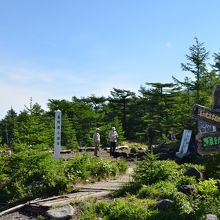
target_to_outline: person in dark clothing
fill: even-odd
[[[109,133],[110,147],[110,156],[113,156],[114,155],[117,143],[117,141],[118,135],[116,130],[115,127],[112,127],[112,128]]]

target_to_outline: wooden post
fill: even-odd
[[[55,111],[55,127],[54,144],[54,159],[58,159],[60,158],[61,144],[61,124],[62,114],[60,110],[56,110],[58,111]]]

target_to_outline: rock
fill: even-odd
[[[174,203],[175,202],[169,199],[163,199],[159,201],[157,205],[157,207],[159,210],[163,210],[170,206],[172,206]]]
[[[127,153],[125,152],[116,152],[118,151],[114,152],[113,157],[115,158],[119,158],[117,157],[122,158],[127,158]]]
[[[55,220],[64,220],[71,219],[76,211],[71,205],[66,205],[64,206],[59,208],[51,209],[46,212],[46,214],[50,219]]]
[[[216,215],[212,214],[207,214],[205,218],[205,220],[217,220],[218,219]]]
[[[192,185],[181,185],[179,188],[180,191],[187,195],[191,195],[196,191],[196,187]]]
[[[203,174],[203,173],[194,167],[190,167],[184,174],[184,175],[189,176],[195,176],[195,178],[199,181],[203,180],[204,179]]]

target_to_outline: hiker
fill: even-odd
[[[118,135],[115,127],[112,127],[109,133],[110,147],[110,156],[113,156],[114,155],[117,143],[117,141]]]
[[[100,134],[99,133],[100,129],[98,128],[96,128],[96,130],[93,136],[93,140],[95,145],[94,154],[96,156],[98,156],[99,147],[100,143]]]

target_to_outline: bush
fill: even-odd
[[[118,174],[127,170],[127,166],[124,160],[119,160],[102,159],[98,157],[92,157],[87,154],[82,154],[84,155],[78,155],[74,158],[68,161],[66,168],[66,173],[69,178],[73,181],[82,180],[91,180],[95,179],[98,180],[111,176],[115,176]]]
[[[133,219],[135,220],[148,219],[152,219],[153,216],[157,214],[158,210],[153,210],[150,208],[155,206],[156,202],[155,200],[141,200],[134,197],[129,197],[125,199],[116,199],[115,201],[111,202],[103,201],[95,203],[95,205],[91,200],[90,203],[84,203],[84,206],[82,206],[81,213],[79,218],[80,220],[89,219],[95,219],[116,220],[122,220],[120,219],[127,220]]]
[[[150,198],[159,200],[160,199],[171,198],[172,200],[172,195],[176,192],[177,192],[176,184],[175,182],[165,181],[161,181],[151,185],[146,185],[142,186],[142,187],[138,192],[137,196],[141,198]]]
[[[147,158],[143,161],[137,162],[137,166],[134,172],[133,179],[141,185],[145,184],[146,185],[152,184],[162,180],[174,180],[178,177],[179,173],[177,170],[178,165],[173,161],[159,161],[155,155],[151,154],[149,154]]]
[[[214,153],[216,154],[211,154],[203,156],[198,158],[198,162],[204,165],[205,169],[205,173],[207,178],[211,178],[220,179],[220,153]]]
[[[0,192],[0,199],[6,200],[8,202],[13,202],[38,197],[44,197],[52,195],[57,195],[68,190],[69,182],[64,171],[65,170],[64,161],[54,160],[50,154],[46,152],[39,152],[36,150],[29,150],[27,151],[21,152],[12,155],[8,164],[9,169],[7,174],[11,177],[6,182],[1,185]]]

